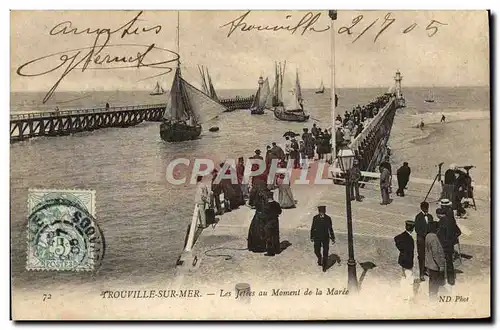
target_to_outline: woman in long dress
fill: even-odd
[[[255,198],[255,213],[250,225],[248,235],[247,246],[249,251],[253,252],[258,253],[266,252],[266,247],[265,226],[267,217],[264,212],[264,206],[266,202],[267,196],[267,192],[263,190],[260,190]]]
[[[269,256],[273,256],[281,252],[280,241],[279,220],[279,216],[282,212],[280,204],[273,200],[273,196],[272,192],[268,192],[267,201],[264,205],[263,209],[266,219],[264,230],[265,230],[266,246],[267,253],[264,255]]]
[[[295,208],[295,202],[291,188],[291,186],[289,180],[285,180],[285,174],[281,174],[277,176],[278,196],[278,202],[282,209]]]

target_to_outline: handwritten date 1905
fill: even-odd
[[[363,15],[359,15],[353,18],[350,26],[343,26],[338,29],[338,34],[344,34],[351,35],[356,34],[356,37],[352,40],[352,44],[358,40],[380,20],[377,18],[365,27],[359,33],[355,31],[356,29],[364,19]],[[384,19],[377,34],[374,36],[373,42],[375,43],[378,39],[389,27],[395,23],[396,19],[392,17],[392,13],[388,12],[384,17]],[[427,32],[428,37],[432,37],[438,32],[440,27],[448,24],[433,19],[426,25],[425,29]],[[409,33],[415,29],[418,25],[417,23],[413,23],[404,28],[401,32],[405,34]]]

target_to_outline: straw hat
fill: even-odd
[[[452,204],[449,199],[441,199],[440,202],[440,206],[451,206]]]

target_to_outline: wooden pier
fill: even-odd
[[[360,168],[364,171],[374,171],[388,153],[387,144],[390,134],[395,114],[398,107],[398,103],[394,97],[391,97],[387,104],[375,115],[361,133],[353,140],[349,146],[354,152],[360,160]]]
[[[226,107],[228,112],[235,111],[233,110],[240,109],[250,109],[254,100],[254,95],[251,96],[242,98],[238,97],[225,99],[220,99],[219,101],[222,105]]]
[[[88,131],[92,131],[96,129],[112,127],[127,127],[136,125],[144,121],[162,121],[167,104],[151,104],[145,105],[102,108],[64,110],[60,111],[28,113],[24,114],[14,114],[10,116],[10,142],[20,141],[35,137],[46,136],[56,136],[67,135],[79,132]]]

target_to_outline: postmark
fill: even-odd
[[[27,262],[26,266],[27,270],[68,271],[93,271],[99,268],[104,256],[105,247],[104,236],[96,221],[95,214],[95,191],[89,190],[29,190],[28,199],[28,209]]]

